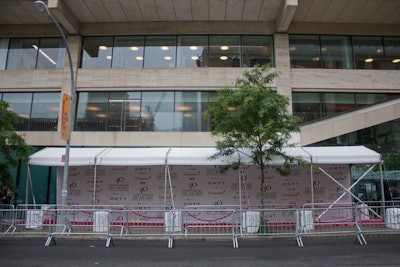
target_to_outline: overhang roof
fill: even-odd
[[[237,159],[223,159],[211,160],[208,158],[216,152],[216,148],[200,147],[164,147],[160,148],[70,148],[70,166],[89,166],[93,165],[110,166],[135,166],[158,165],[222,165],[228,162]],[[335,146],[333,147],[297,147],[284,149],[285,154],[302,158],[305,161],[312,162],[315,164],[372,164],[381,162],[381,155],[374,151],[363,146],[345,146],[339,147]],[[65,148],[55,147],[57,148],[48,147],[29,156],[29,165],[52,166],[64,166],[63,156],[65,153]],[[278,165],[282,163],[282,159],[275,159],[270,163]]]
[[[285,32],[292,22],[337,23],[396,24],[400,24],[400,1],[395,0],[275,0],[48,0],[48,5],[52,13],[69,34],[79,33],[80,24],[92,23],[166,22],[237,21],[271,22],[275,23],[277,32]],[[6,0],[0,2],[0,25],[43,24],[50,24],[49,18],[38,12],[34,4],[34,0]]]

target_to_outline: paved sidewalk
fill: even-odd
[[[206,267],[219,266],[225,267],[268,266],[394,266],[400,266],[400,235],[388,236],[367,237],[368,245],[360,245],[354,242],[354,238],[341,237],[315,238],[304,239],[304,248],[298,248],[294,240],[282,239],[239,239],[239,249],[234,249],[230,240],[223,241],[207,240],[193,240],[177,239],[174,248],[167,249],[167,240],[115,239],[115,246],[105,247],[105,240],[71,239],[57,238],[57,245],[44,247],[45,238],[0,237],[1,266],[23,267],[38,266],[42,267],[103,266],[113,267],[134,266],[146,267],[155,266],[171,267],[182,266],[202,266]]]

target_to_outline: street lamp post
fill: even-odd
[[[68,126],[66,144],[65,156],[63,177],[63,181],[61,195],[61,205],[64,209],[67,203],[68,187],[69,162],[70,154],[70,146],[71,132],[73,127],[74,117],[73,119],[74,99],[75,89],[74,74],[71,56],[70,50],[64,33],[59,24],[55,18],[51,13],[47,5],[42,1],[35,1],[35,5],[39,11],[45,13],[51,20],[61,35],[63,42],[67,52],[69,64],[70,74],[70,95],[71,99],[70,104],[70,113],[68,119]],[[64,216],[63,220],[67,219]]]

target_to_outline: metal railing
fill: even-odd
[[[395,234],[400,234],[400,202],[391,202],[339,203],[313,203],[297,207],[285,205],[277,205],[265,207],[250,207],[242,208],[238,206],[213,206],[203,205],[174,208],[157,206],[141,207],[127,207],[120,205],[76,205],[68,206],[46,205],[4,205],[0,206],[0,230],[3,235],[31,235],[48,236],[45,245],[56,244],[55,237],[60,236],[68,237],[76,235],[81,236],[85,235],[105,238],[107,248],[114,243],[114,238],[125,237],[155,237],[168,239],[168,247],[172,249],[176,238],[209,237],[222,239],[231,238],[234,249],[239,247],[238,240],[242,238],[271,236],[276,237],[287,237],[296,239],[299,248],[304,246],[303,238],[314,236],[354,236],[361,246],[367,244],[365,236],[378,233]]]

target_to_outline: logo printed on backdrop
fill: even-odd
[[[96,183],[96,203],[103,205],[122,205],[131,206],[136,205],[151,206],[164,204],[164,198],[171,204],[171,189],[169,183],[165,184],[165,166],[122,167],[98,166],[96,172],[97,176]],[[170,175],[175,206],[194,205],[239,205],[239,171],[230,169],[224,172],[220,171],[219,167],[213,166],[170,166]],[[266,200],[266,204],[307,203],[311,201],[310,168],[295,167],[291,177],[281,176],[273,170],[268,170],[267,174],[268,180],[264,188]],[[93,203],[94,172],[91,166],[71,168],[69,178],[69,189],[67,202],[71,203],[88,204]],[[315,202],[331,202],[341,195],[345,191],[322,172],[318,170],[313,170],[313,185]],[[243,166],[244,177],[241,181],[242,204],[259,205],[259,169],[255,166]],[[323,166],[325,170],[347,188],[351,185],[349,166],[345,165],[341,166]],[[344,203],[352,199],[347,193],[340,201]],[[59,180],[63,176],[59,174]]]

